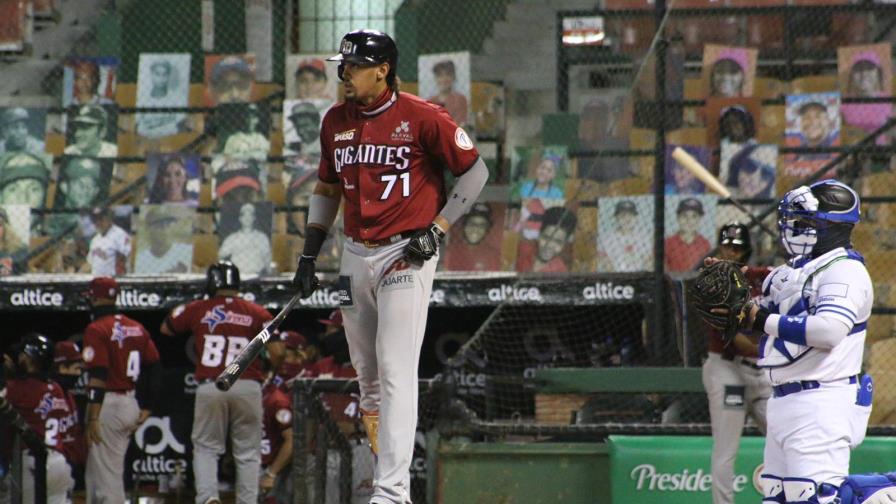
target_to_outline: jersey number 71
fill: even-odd
[[[381,176],[381,181],[387,184],[379,200],[387,200],[392,192],[397,180],[400,178],[402,182],[402,197],[408,197],[410,193],[410,172],[405,171],[399,175],[393,174],[386,174]]]

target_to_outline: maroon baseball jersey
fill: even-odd
[[[64,454],[64,435],[72,423],[77,423],[77,412],[71,410],[65,394],[60,386],[52,381],[44,381],[33,378],[26,378],[21,380],[15,379],[7,381],[6,399],[25,421],[32,430],[44,439],[45,445]]]
[[[338,422],[349,422],[359,417],[359,396],[355,394],[326,393],[321,395],[322,401],[334,420]],[[310,375],[319,378],[356,378],[357,374],[354,368],[349,364],[343,365],[336,362],[334,358],[330,356],[321,358],[310,367]]]
[[[429,226],[446,202],[443,171],[446,167],[456,176],[463,174],[473,165],[479,155],[467,133],[455,123],[443,108],[407,93],[397,95],[388,90],[376,103],[363,108],[352,102],[337,104],[326,113],[321,130],[321,144],[322,152],[318,176],[325,183],[341,183],[344,200],[344,228],[346,236],[359,240],[381,240],[400,233]]]
[[[78,411],[74,397],[70,391],[66,391],[65,394],[70,414],[60,426],[60,436],[62,443],[62,452],[66,459],[72,465],[80,466],[85,464],[87,455],[87,446],[82,426],[78,419]]]
[[[265,308],[240,298],[217,296],[207,300],[200,300],[176,307],[166,321],[175,333],[191,332],[194,336],[197,359],[195,376],[197,380],[213,380],[232,362],[249,343],[253,337],[263,329],[264,324],[273,318]],[[240,378],[263,382],[263,374],[260,361],[256,358]]]
[[[83,359],[88,370],[98,367],[107,368],[106,390],[120,392],[133,390],[139,377],[141,366],[145,363],[159,362],[159,354],[148,332],[142,324],[122,314],[110,314],[95,320],[85,329]]]
[[[261,454],[263,467],[270,465],[274,460],[282,445],[284,431],[292,428],[292,417],[291,402],[289,396],[278,387],[273,386],[264,388],[263,405],[263,425]]]

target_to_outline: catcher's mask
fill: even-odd
[[[846,246],[852,228],[860,219],[860,199],[856,192],[841,182],[834,180],[827,180],[807,186],[801,186],[788,192],[780,202],[778,208],[778,226],[782,243],[790,256],[807,256],[813,254],[819,242],[826,242],[845,237],[846,243],[832,243],[825,247],[825,252],[837,246]]]

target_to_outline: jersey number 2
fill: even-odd
[[[396,182],[400,178],[402,182],[402,197],[408,197],[410,193],[410,172],[404,172],[399,175],[391,174],[386,174],[381,176],[381,181],[387,184],[379,200],[387,200],[392,192]]]

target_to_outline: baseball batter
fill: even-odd
[[[264,377],[260,361],[256,359],[227,392],[219,391],[213,381],[239,354],[273,316],[263,307],[238,297],[240,284],[239,269],[231,262],[218,262],[207,269],[207,291],[210,298],[175,307],[163,323],[160,331],[167,336],[190,333],[194,336],[197,359],[195,376],[198,383],[191,440],[193,444],[193,465],[197,504],[220,504],[217,472],[218,460],[225,451],[229,431],[232,451],[237,470],[236,484],[237,502],[241,504],[256,504],[259,485],[259,471],[261,462],[262,404],[261,384]]]
[[[840,503],[840,490],[849,473],[850,451],[863,441],[871,408],[871,379],[860,375],[867,324],[873,303],[873,287],[862,256],[851,247],[850,234],[860,218],[860,200],[855,191],[839,181],[828,180],[789,191],[780,203],[778,224],[781,242],[791,257],[787,264],[774,269],[764,281],[761,305],[752,306],[748,320],[755,332],[764,333],[760,340],[760,366],[764,367],[773,387],[773,397],[768,403],[763,480],[764,502],[789,503]],[[864,504],[892,502],[896,488],[889,487],[867,495]],[[851,497],[842,502],[854,503]]]
[[[734,465],[743,430],[748,414],[764,432],[766,426],[766,406],[771,393],[770,387],[763,373],[756,363],[758,352],[757,344],[741,333],[727,347],[719,330],[708,328],[708,346],[707,357],[702,368],[702,380],[707,393],[713,442],[711,459],[713,504],[734,504]],[[718,259],[733,261],[742,265],[747,263],[752,253],[751,241],[748,226],[737,222],[732,222],[721,227],[719,231]],[[748,267],[746,273],[753,296],[759,296],[764,279],[771,270],[767,267]]]
[[[64,433],[72,426],[77,424],[77,412],[72,410],[61,387],[48,378],[53,361],[54,349],[52,342],[42,335],[32,334],[25,337],[15,350],[15,362],[9,361],[4,363],[13,379],[7,381],[5,392],[7,401],[25,421],[33,432],[42,438],[47,447],[46,472],[46,495],[48,504],[64,504],[69,502],[68,495],[74,485],[69,464],[65,459]],[[22,479],[22,503],[35,503],[34,458],[26,451]]]
[[[125,502],[124,475],[125,456],[131,435],[149,416],[158,389],[159,369],[159,353],[148,332],[142,324],[117,312],[115,303],[119,289],[116,281],[110,277],[97,277],[90,282],[89,292],[92,309],[93,322],[85,328],[83,357],[89,377],[88,386],[87,429],[88,453],[85,476],[87,502],[109,504]]]
[[[399,91],[396,67],[399,52],[389,35],[375,30],[357,30],[343,36],[338,54],[329,60],[339,62],[338,74],[343,83],[346,101],[331,108],[324,118],[321,133],[321,158],[317,183],[310,201],[305,243],[294,281],[301,295],[309,297],[316,288],[315,261],[343,199],[345,242],[340,271],[341,306],[353,366],[359,376],[362,414],[372,449],[378,454],[372,503],[410,503],[410,470],[417,417],[417,370],[440,243],[447,229],[474,204],[489,174],[467,133],[455,123],[443,108]],[[447,168],[458,178],[450,196],[446,198],[442,169]]]

